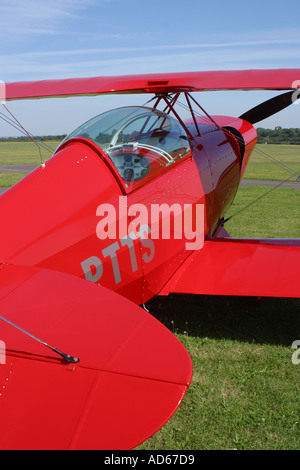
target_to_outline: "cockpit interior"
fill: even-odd
[[[190,153],[190,146],[185,129],[176,119],[165,113],[156,109],[141,107],[125,107],[112,110],[99,115],[79,127],[66,138],[64,142],[73,138],[82,137],[93,141],[109,158],[114,165],[127,187],[132,186],[136,181],[147,180]]]

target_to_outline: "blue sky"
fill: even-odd
[[[7,82],[43,79],[164,72],[180,72],[185,71],[260,68],[300,68],[300,45],[299,0],[292,0],[287,3],[254,0],[250,2],[185,0],[80,0],[0,0],[0,79]],[[9,107],[27,129],[36,134],[67,133],[87,119],[109,108],[131,104],[144,104],[148,96],[122,96],[118,98],[105,96],[94,98],[76,98],[43,100],[9,103]],[[276,95],[272,92],[218,92],[196,94],[197,99],[211,114],[225,114],[237,116],[258,103]],[[272,118],[261,122],[261,127],[300,127],[300,106],[295,105]],[[14,131],[0,122],[0,135],[15,135]]]

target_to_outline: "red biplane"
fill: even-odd
[[[142,76],[107,77],[14,83],[6,85],[6,100],[105,94],[136,93],[153,95],[153,106],[135,106],[116,109],[99,115],[81,126],[64,140],[51,158],[2,195],[0,201],[2,228],[0,235],[0,337],[6,349],[5,361],[0,366],[0,449],[128,449],[136,447],[163,426],[180,404],[191,381],[192,366],[189,354],[172,333],[141,307],[153,296],[177,293],[299,297],[300,240],[269,240],[231,239],[223,227],[224,217],[236,194],[257,137],[254,124],[291,104],[297,92],[295,82],[300,76],[299,70],[258,70],[203,72]],[[209,116],[194,99],[192,92],[223,89],[232,90],[258,89],[289,90],[238,117]],[[178,99],[183,96],[189,116],[181,117],[177,110]]]

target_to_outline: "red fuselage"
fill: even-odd
[[[256,131],[250,124],[240,119],[216,116],[215,120],[220,128],[199,121],[199,133],[192,122],[185,124],[193,138],[189,138],[191,151],[181,159],[133,187],[127,187],[107,156],[96,144],[87,139],[80,137],[65,141],[50,160],[30,174],[0,197],[0,211],[3,223],[0,238],[0,259],[4,262],[30,266],[37,266],[68,273],[93,281],[118,292],[138,304],[142,304],[161,290],[171,276],[191,253],[186,247],[184,238],[177,239],[171,229],[171,238],[142,239],[137,237],[129,240],[117,238],[100,240],[95,231],[98,223],[97,208],[102,204],[111,204],[115,209],[118,224],[120,215],[120,201],[126,201],[127,207],[140,203],[150,210],[152,204],[179,204],[184,212],[184,204],[203,204],[205,211],[204,228],[205,238],[213,236],[218,223],[232,203],[250,155],[256,141]],[[132,216],[128,215],[126,222],[129,234]],[[236,129],[235,136],[226,129]]]

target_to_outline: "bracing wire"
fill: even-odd
[[[263,157],[269,160],[273,163],[281,167],[290,173],[290,176],[286,179],[280,182],[276,185],[238,211],[227,218],[222,220],[222,225],[230,220],[237,215],[244,211],[257,202],[267,196],[276,189],[283,185],[285,183],[291,180],[295,176],[300,175],[300,171],[294,171],[286,165],[268,154],[260,149],[258,149],[253,145],[253,150],[260,154]],[[193,100],[205,114],[206,116],[201,115],[200,113],[194,110],[193,111],[197,116],[202,117],[204,121],[213,125],[220,129],[220,128],[210,115],[194,100]],[[189,110],[189,107],[183,103],[177,100],[178,105],[185,109],[185,110]],[[242,139],[235,135],[236,140],[243,145],[248,143],[242,140]],[[231,135],[230,131],[222,127],[223,132],[228,135]]]
[[[5,113],[0,112],[0,119],[1,119],[8,124],[17,130],[23,135],[28,137],[29,133],[32,138],[34,138],[39,144],[39,145],[52,154],[54,151],[54,149],[44,142],[36,138],[33,134],[28,131],[25,132],[17,123],[4,114]]]
[[[30,139],[38,148],[41,161],[42,165],[44,165],[43,159],[42,158],[41,147],[42,147],[46,150],[52,154],[54,151],[49,145],[43,142],[38,139],[31,133],[25,129],[22,125],[7,107],[2,102],[2,104],[6,111],[13,119],[1,112],[0,113],[0,119],[1,119],[5,122],[10,125],[17,130],[22,134]]]
[[[36,141],[26,130],[15,117],[6,106],[2,103],[3,106],[6,110],[9,113],[19,126],[28,136],[32,141],[38,147],[41,163],[43,166],[44,164],[42,156],[41,149],[39,145]]]
[[[300,172],[295,172],[290,168],[282,162],[279,161],[275,158],[265,152],[264,151],[253,146],[254,151],[258,153],[265,158],[269,160],[273,163],[279,166],[280,166],[287,171],[291,173],[292,176],[294,176],[300,173]],[[207,122],[214,125],[218,128],[220,128],[216,123],[209,115],[205,110],[206,117],[201,115],[201,114],[196,111],[193,112],[198,116],[200,116]],[[183,103],[178,101],[178,104],[181,106],[186,110],[188,110],[188,107]],[[244,144],[244,142],[237,136],[235,135],[236,141],[237,139],[239,143]],[[223,131],[229,135],[230,135],[230,132],[226,129],[222,128]],[[203,109],[199,104],[200,109],[202,109],[203,111]],[[245,142],[246,146],[248,142]]]
[[[277,165],[286,171],[290,173],[290,177],[282,181],[241,209],[234,214],[223,221],[225,223],[248,208],[261,199],[268,195],[283,184],[289,181],[292,177],[300,175],[300,171],[294,171],[286,165],[262,150],[253,146],[253,150],[266,159]],[[2,103],[3,106],[7,112],[13,119],[0,112],[0,119],[1,119],[19,131],[24,135],[28,136],[33,143],[38,147],[38,148],[42,166],[44,163],[42,158],[41,147],[42,147],[53,154],[53,149],[43,142],[39,141],[29,132],[28,132],[6,106]],[[175,101],[181,107],[192,114],[194,113],[197,117],[202,117],[204,121],[215,126],[216,128],[220,129],[220,127],[214,120],[194,98],[189,93],[186,97],[188,105],[185,104],[179,101],[177,96]],[[191,110],[191,106],[188,95],[195,104],[199,107],[203,114],[195,110]],[[235,135],[236,140],[243,145],[248,143]],[[230,131],[222,127],[223,132],[228,135],[231,135]],[[145,106],[157,97],[154,97],[147,101],[143,106]]]

